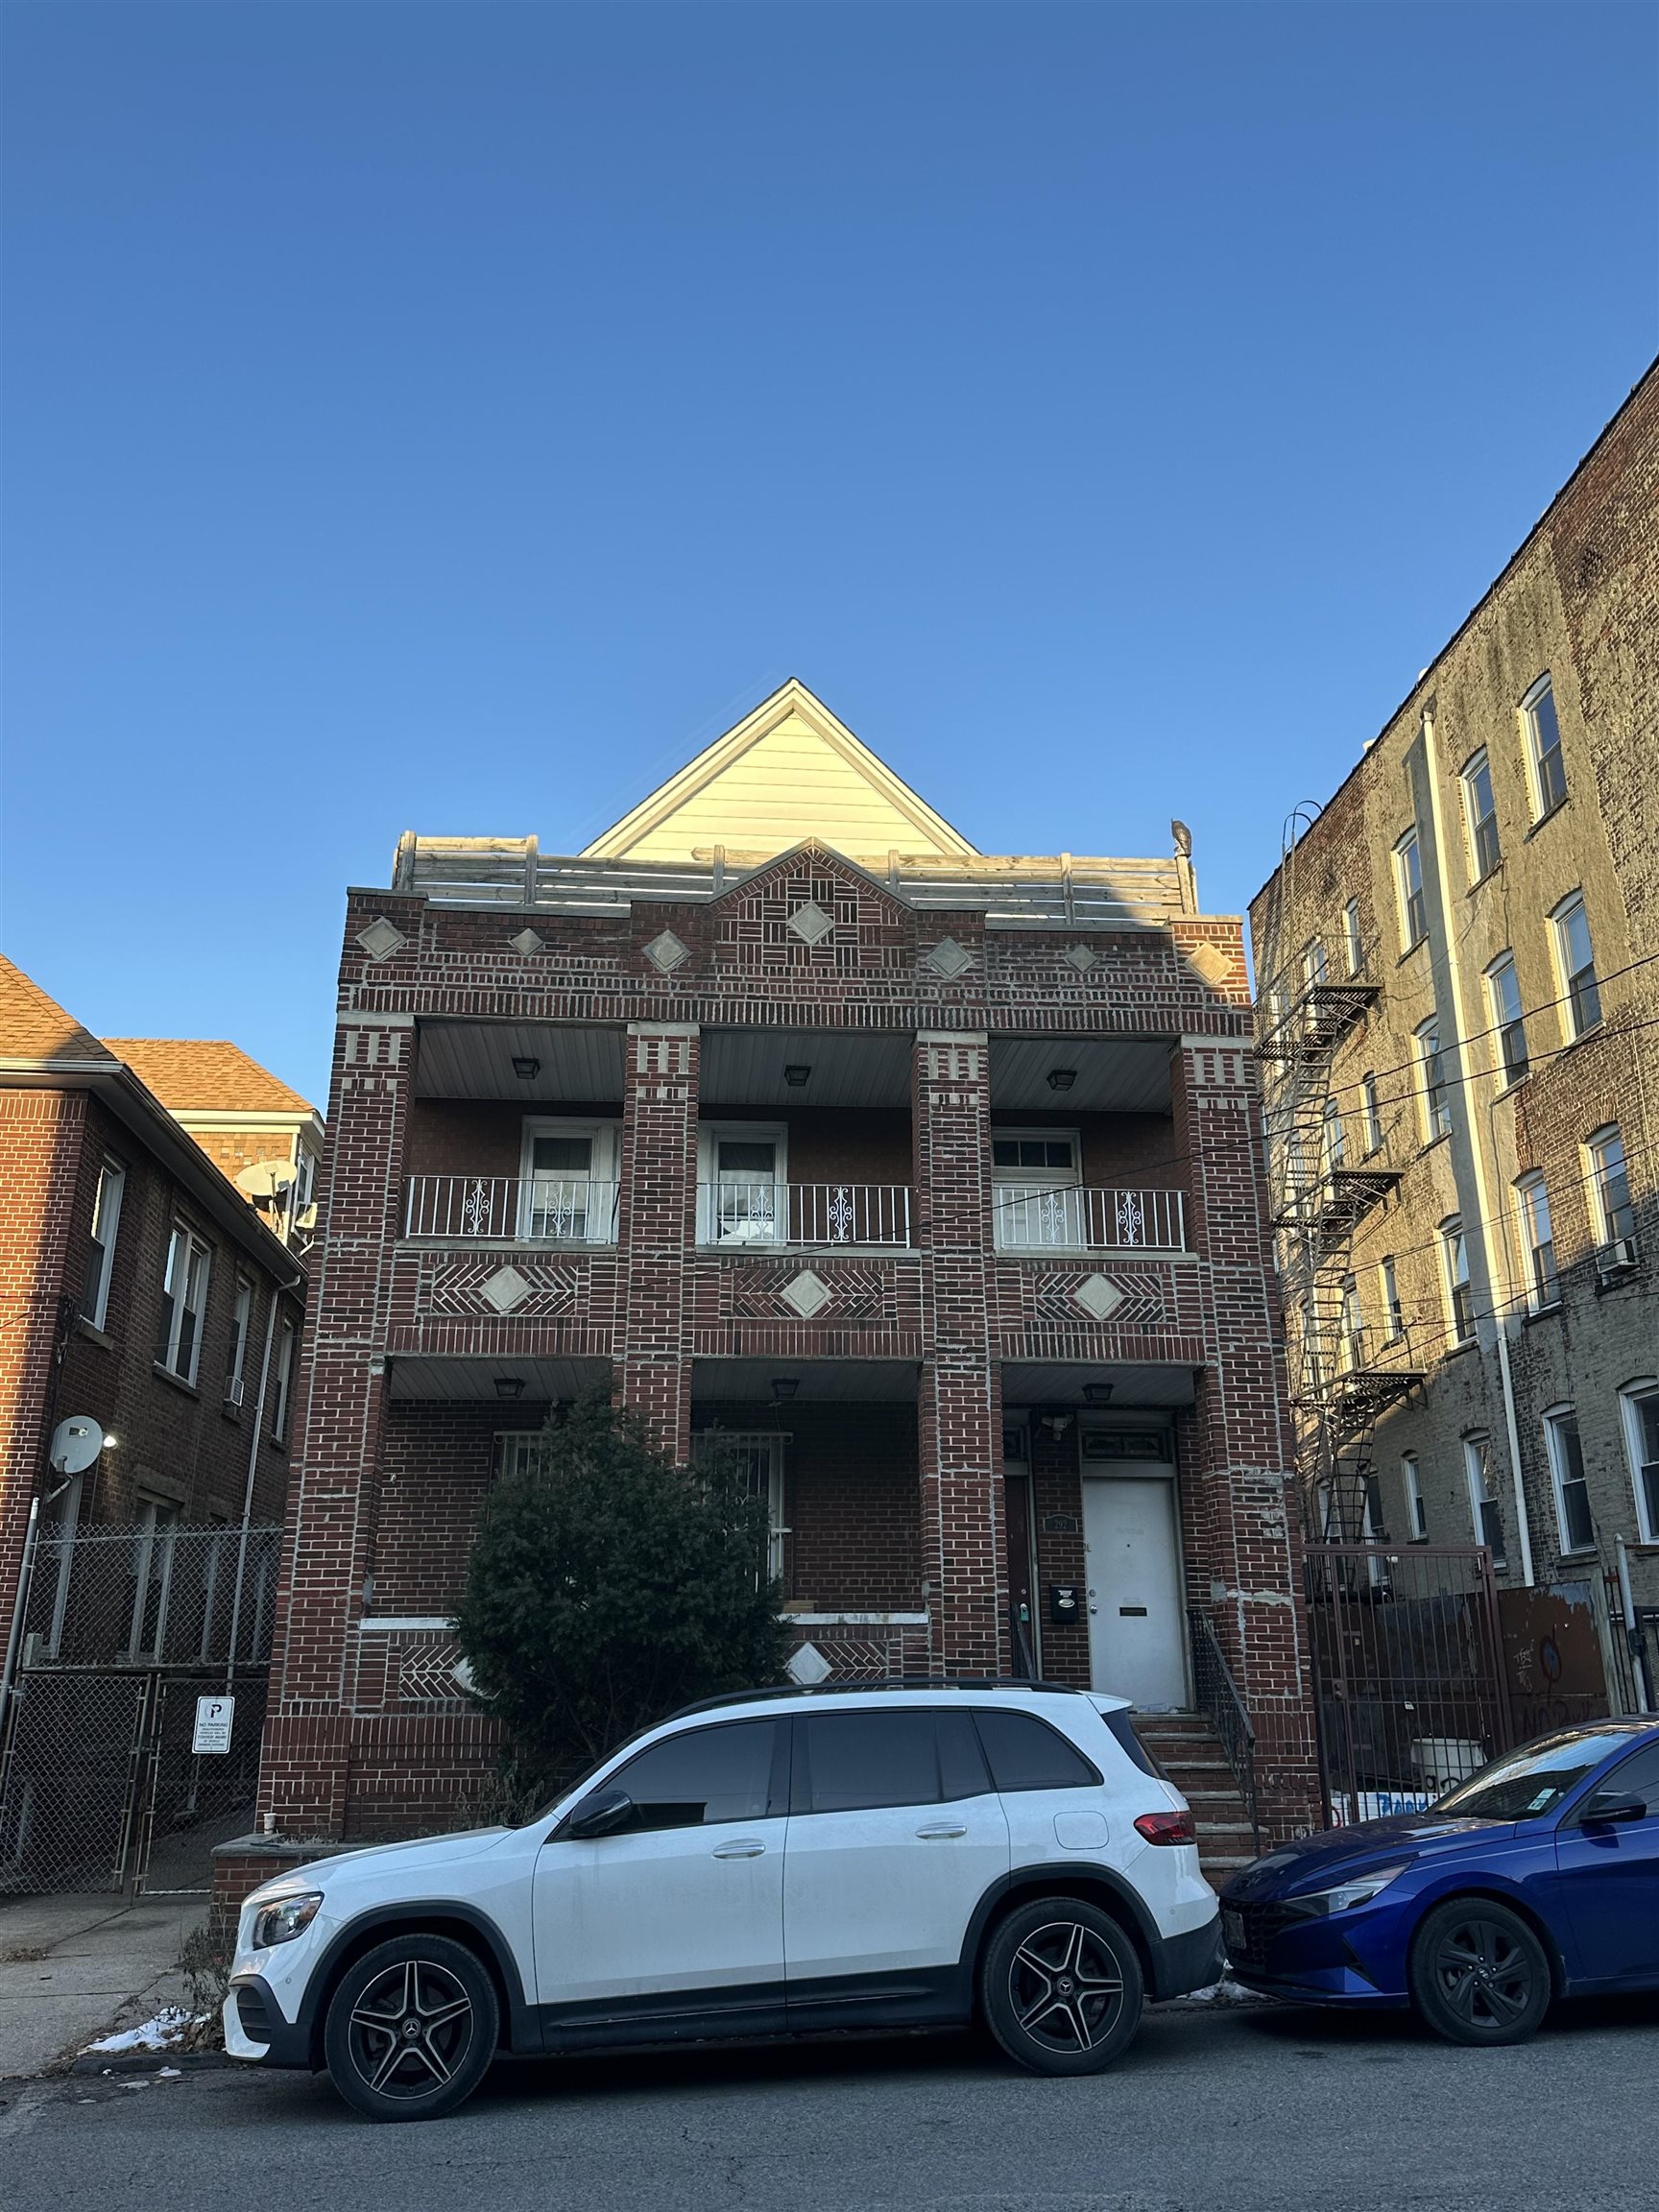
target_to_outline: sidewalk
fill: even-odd
[[[107,1893],[36,1896],[0,1900],[0,2079],[36,2076],[66,2050],[72,2053],[114,2024],[132,2025],[151,2017],[163,2004],[183,2002],[184,1984],[177,1964],[187,1935],[205,1918],[208,1901],[204,1896],[141,1899],[129,1905]]]

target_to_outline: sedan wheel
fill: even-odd
[[[1046,1898],[1016,1910],[998,1928],[985,1954],[981,1971],[981,2001],[985,2017],[1001,2047],[1019,2062],[1041,2074],[1080,2074],[1102,2070],[1127,2046],[1138,2027],[1142,2002],[1142,1976],[1133,1944],[1118,1922],[1088,1899]]]
[[[434,2118],[456,2108],[473,2090],[495,2053],[499,2010],[493,1983],[473,1954],[447,1937],[410,1936],[384,1943],[349,1968],[329,2001],[324,2045],[330,2076],[345,2099],[369,2117],[385,2120]]]
[[[1471,2045],[1503,2045],[1526,2040],[1540,2027],[1551,2001],[1551,1985],[1549,1962],[1532,1930],[1515,1913],[1492,1899],[1454,1899],[1427,1916],[1412,1945],[1410,1979],[1413,2003],[1426,2023],[1445,2039]]]

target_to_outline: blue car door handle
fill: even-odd
[[[729,1841],[715,1847],[711,1855],[722,1860],[754,1858],[763,1855],[766,1847],[763,1841],[757,1839],[741,1839]]]

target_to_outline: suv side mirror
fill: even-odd
[[[1647,1808],[1645,1802],[1633,1797],[1609,1796],[1605,1798],[1592,1798],[1582,1815],[1583,1825],[1590,1826],[1635,1822],[1647,1818]]]
[[[600,1790],[581,1803],[567,1818],[566,1833],[572,1839],[590,1839],[613,1833],[627,1826],[635,1816],[636,1807],[630,1794],[618,1789]]]

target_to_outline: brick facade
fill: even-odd
[[[1272,1754],[1269,1818],[1288,1831],[1314,1810],[1286,1422],[1269,1275],[1240,925],[1194,913],[1185,863],[1082,863],[1096,906],[1070,925],[1073,881],[1055,866],[1057,921],[1005,927],[970,864],[962,901],[915,895],[896,854],[878,876],[812,842],[756,867],[638,871],[608,861],[595,893],[564,890],[565,862],[486,860],[500,876],[483,895],[422,875],[419,840],[405,840],[396,888],[349,893],[300,1475],[292,1500],[260,1804],[264,1828],[288,1839],[404,1832],[463,1815],[495,1748],[489,1725],[457,1689],[448,1623],[502,1434],[537,1429],[552,1401],[605,1380],[683,1458],[705,1429],[781,1438],[783,1599],[797,1628],[842,1673],[1007,1671],[1013,1662],[1002,1450],[1005,1414],[1082,1402],[1084,1379],[1115,1378],[1115,1406],[1166,1407],[1178,1430],[1186,1600],[1212,1618]],[[1095,1227],[1050,1255],[1002,1247],[992,1149],[1000,1129],[1075,1141],[1075,1180],[1104,1194]],[[835,1233],[789,1228],[736,1243],[712,1236],[698,1181],[714,1173],[711,1123],[731,1142],[785,1142],[788,1184],[849,1209]],[[529,1118],[614,1140],[614,1228],[536,1228],[519,1187]],[[1076,1424],[1031,1428],[1039,1583],[1083,1580],[1083,1482]],[[1117,1190],[1146,1190],[1173,1229],[1118,1248],[1111,1212]],[[1064,1679],[1090,1680],[1088,1630],[1046,1630],[1045,1663]],[[857,1208],[875,1188],[899,1194],[894,1219]]]

